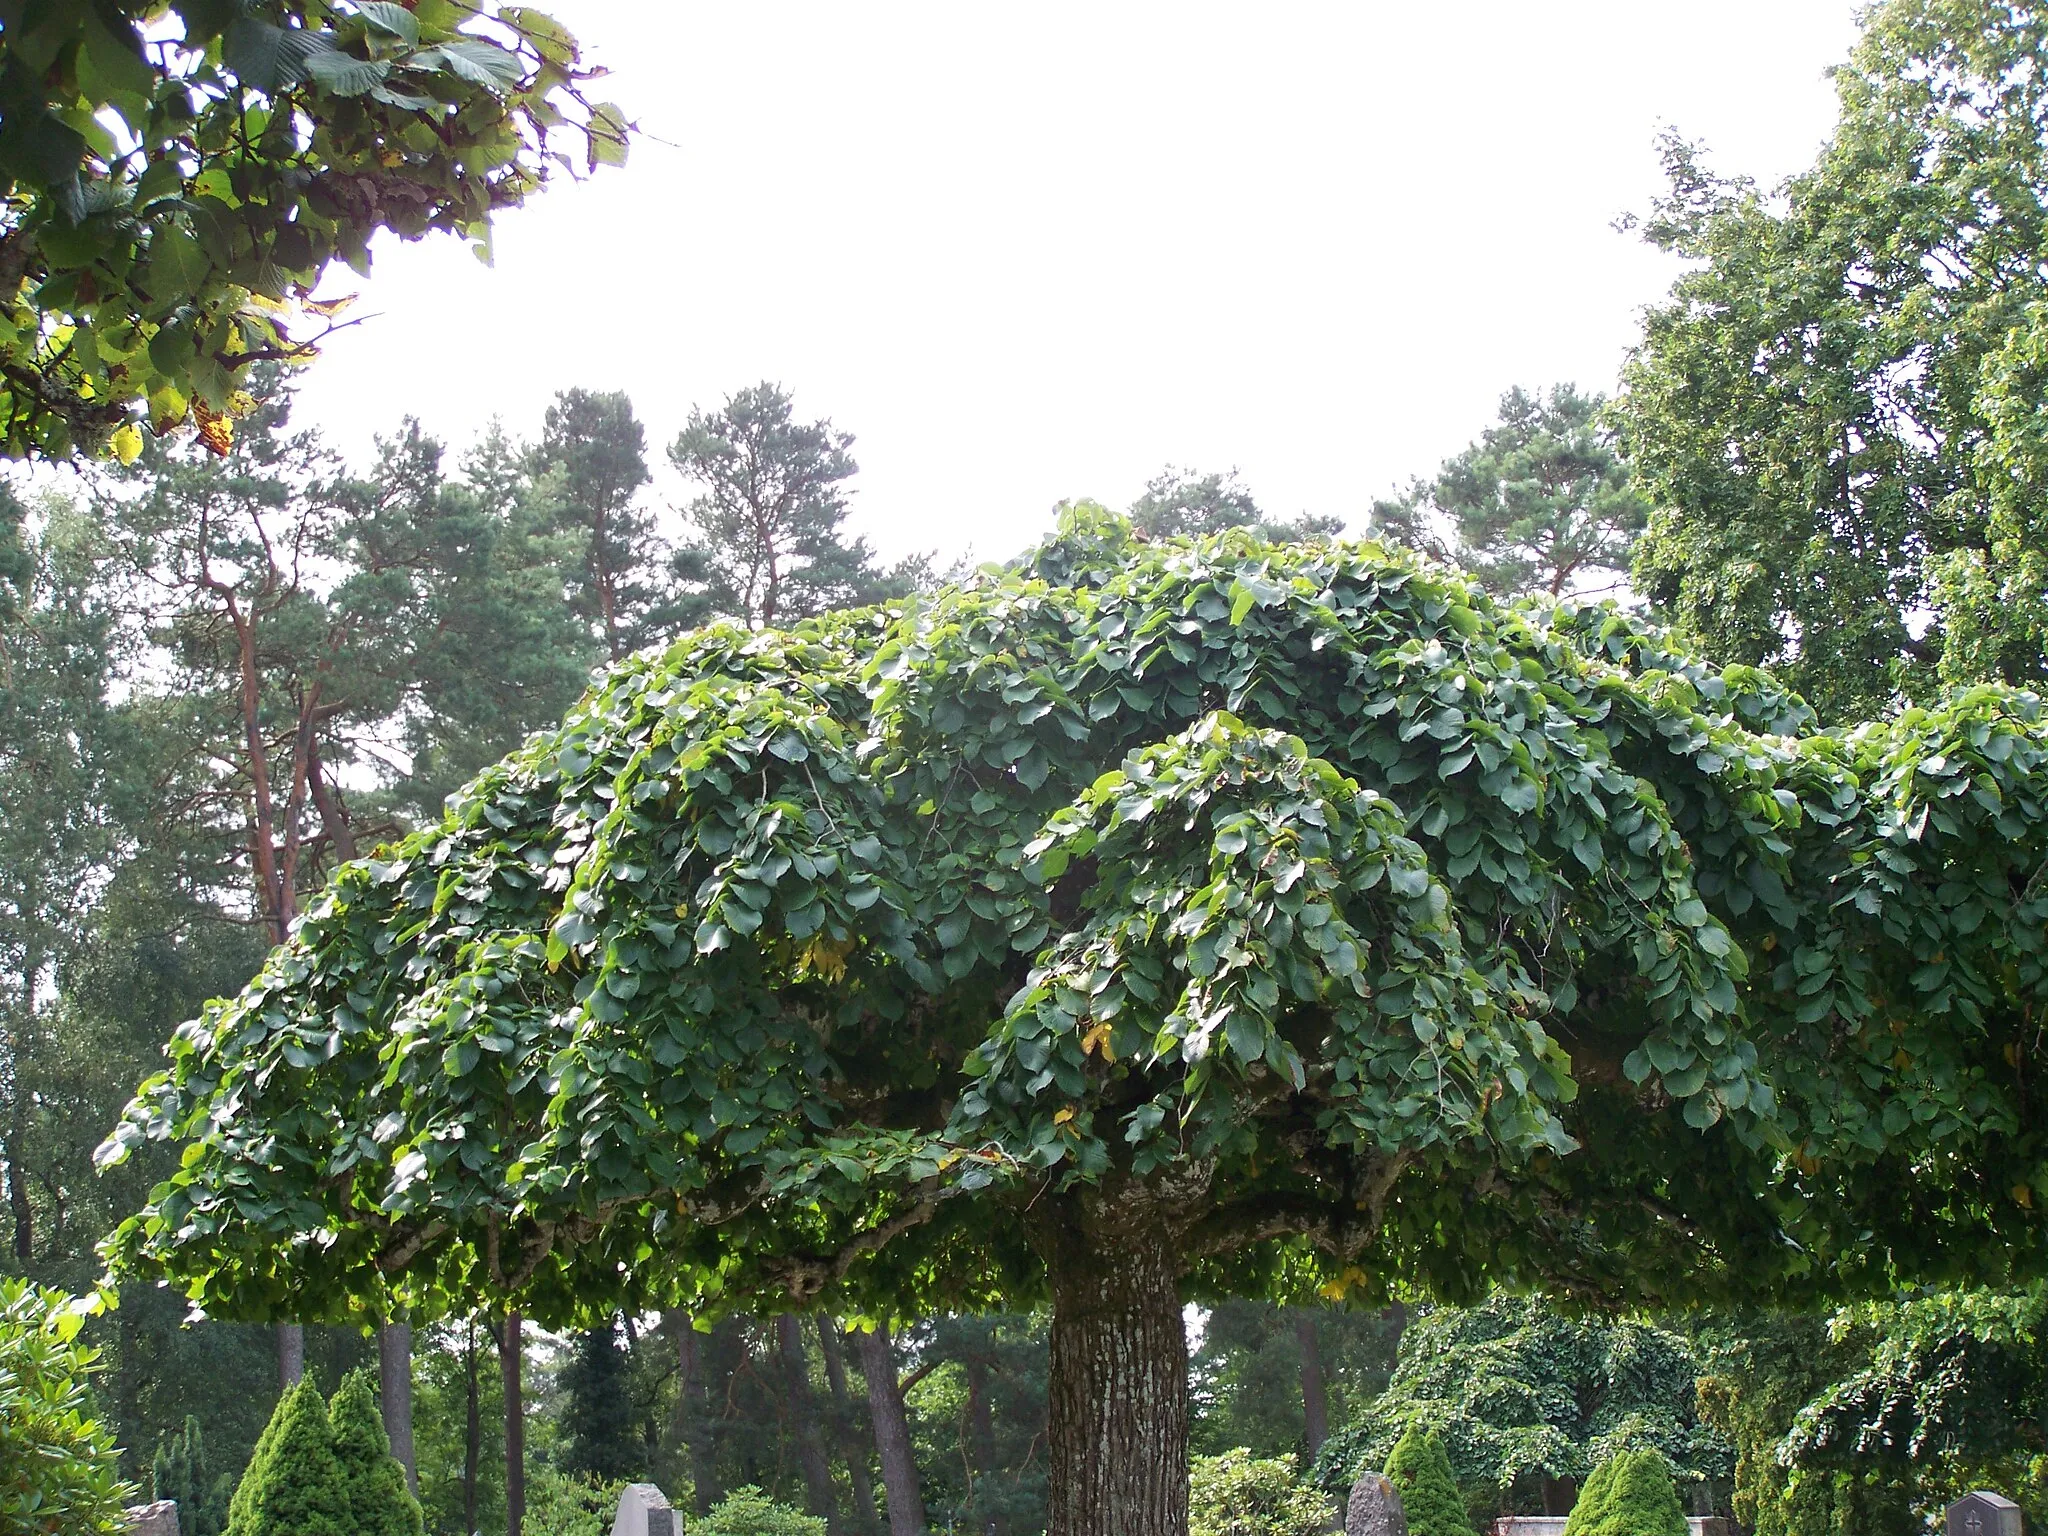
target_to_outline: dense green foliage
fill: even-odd
[[[1691,1484],[1728,1485],[1734,1470],[1734,1449],[1722,1435],[1699,1421],[1694,1386],[1701,1362],[1687,1338],[1646,1323],[1564,1314],[1537,1298],[1498,1296],[1471,1310],[1436,1308],[1413,1320],[1403,1334],[1399,1362],[1385,1393],[1329,1442],[1316,1467],[1317,1479],[1328,1489],[1344,1488],[1362,1468],[1383,1466],[1396,1440],[1412,1422],[1442,1438],[1455,1474],[1469,1500],[1506,1513],[1542,1513],[1546,1486],[1582,1479],[1623,1450],[1656,1449]]]
[[[1411,1536],[1476,1536],[1442,1440],[1419,1424],[1411,1424],[1399,1438],[1387,1460],[1383,1473],[1400,1494]]]
[[[624,1484],[602,1484],[543,1469],[531,1483],[524,1531],[526,1536],[609,1536]]]
[[[121,1257],[229,1311],[397,1290],[430,1314],[482,1286],[548,1315],[720,1280],[731,1291],[979,1289],[1021,1265],[1015,1214],[1043,1179],[1149,1178],[1195,1147],[1217,1170],[1190,1251],[1250,1256],[1291,1231],[1309,1236],[1339,1276],[1373,1240],[1397,1272],[1464,1294],[1491,1274],[1650,1300],[1878,1286],[1909,1272],[2003,1273],[2039,1251],[2040,1130],[2017,1114],[2022,1018],[2042,982],[2034,907],[2044,729],[2033,701],[1987,688],[1846,739],[1805,735],[1802,707],[1756,672],[1715,673],[1601,611],[1500,607],[1461,582],[1368,546],[1130,543],[1123,525],[1079,518],[1021,569],[892,609],[836,617],[767,638],[723,627],[613,672],[558,733],[487,773],[436,828],[344,873],[246,995],[185,1030],[108,1150],[191,1136],[197,1149],[121,1236]],[[1310,1164],[1265,1151],[1307,1134],[1322,1149]],[[943,1126],[929,1106],[942,1081],[960,1085]]]
[[[1566,594],[1611,591],[1621,585],[1649,509],[1600,421],[1603,399],[1561,384],[1542,397],[1517,388],[1501,397],[1498,423],[1485,429],[1480,439],[1442,465],[1434,479],[1418,480],[1396,497],[1375,502],[1369,517],[1373,532],[1411,547],[1428,550],[1468,570],[1499,593]]]
[[[1953,1290],[1861,1305],[1829,1319],[1746,1319],[1708,1331],[1712,1351],[1701,1394],[1710,1413],[1734,1435],[1741,1449],[1734,1507],[1763,1536],[1819,1536],[1844,1528],[1884,1535],[1920,1530],[1923,1519],[1972,1487],[1992,1487],[2021,1501],[2030,1525],[2048,1516],[2048,1371],[2042,1356],[2043,1297],[2038,1288],[2018,1293]]]
[[[1188,1536],[1322,1536],[1329,1526],[1332,1502],[1327,1495],[1298,1481],[1293,1457],[1258,1458],[1242,1447],[1215,1456],[1195,1457],[1191,1463]]]
[[[1306,1318],[1313,1329],[1327,1425],[1346,1424],[1375,1400],[1389,1383],[1401,1330],[1400,1314],[1328,1307],[1281,1307],[1267,1302],[1237,1299],[1220,1302],[1209,1312],[1201,1343],[1190,1360],[1194,1423],[1191,1442],[1195,1451],[1216,1454],[1241,1446],[1263,1460],[1308,1450],[1299,1324]]]
[[[1148,482],[1143,493],[1127,510],[1133,526],[1146,536],[1183,538],[1247,528],[1272,541],[1334,537],[1343,530],[1340,518],[1305,513],[1291,519],[1271,517],[1260,506],[1237,472],[1199,474],[1169,465]]]
[[[621,1480],[633,1474],[640,1464],[633,1404],[627,1388],[627,1362],[617,1340],[616,1326],[608,1318],[602,1326],[584,1330],[574,1336],[571,1357],[559,1377],[564,1400],[560,1423],[563,1442],[556,1462],[565,1472],[597,1481]]]
[[[1568,1519],[1565,1536],[1686,1536],[1688,1527],[1667,1462],[1657,1450],[1645,1449],[1621,1451],[1594,1472]]]
[[[77,1340],[85,1312],[72,1298],[13,1279],[0,1279],[0,1532],[7,1536],[115,1536],[126,1527],[122,1511],[133,1489],[120,1479],[113,1437],[89,1412],[88,1376],[95,1364],[95,1353]]]
[[[304,1378],[279,1399],[277,1407],[232,1498],[226,1536],[355,1536],[354,1517],[325,1402],[312,1378]]]
[[[372,235],[455,231],[486,249],[491,216],[539,189],[572,141],[587,166],[624,161],[627,125],[618,108],[586,102],[576,41],[553,19],[530,8],[433,0],[273,0],[245,7],[212,0],[112,0],[95,6],[35,0],[11,9],[0,37],[0,87],[8,104],[0,131],[0,412],[5,456],[140,450],[142,422],[164,433],[195,415],[210,446],[224,451],[244,368],[256,360],[310,355],[298,322],[329,318],[337,306],[305,299],[333,261],[368,272]]]
[[[1848,720],[1889,708],[1898,694],[1930,702],[1944,683],[1999,677],[2035,683],[2043,676],[2044,531],[2039,519],[2041,306],[2048,297],[2048,148],[2040,131],[2048,79],[2048,20],[1999,0],[1889,0],[1872,8],[1850,63],[1835,73],[1841,118],[1818,162],[1773,193],[1709,172],[1697,146],[1667,141],[1668,192],[1643,226],[1649,239],[1691,263],[1667,302],[1652,309],[1615,409],[1627,450],[1658,512],[1638,557],[1636,585],[1716,656],[1777,666],[1829,719]]]
[[[377,1400],[374,1378],[368,1370],[356,1370],[345,1376],[329,1407],[332,1439],[345,1506],[349,1511],[351,1536],[422,1536],[421,1507],[408,1488],[402,1466],[393,1458]]]
[[[744,1486],[736,1489],[713,1507],[707,1515],[688,1522],[689,1536],[825,1536],[826,1520],[774,1500],[755,1487]]]

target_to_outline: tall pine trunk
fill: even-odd
[[[521,1536],[525,1510],[524,1416],[522,1372],[523,1352],[523,1320],[518,1310],[509,1310],[503,1319],[498,1346],[503,1401],[507,1528],[507,1536]]]
[[[384,1323],[378,1330],[379,1371],[381,1416],[390,1444],[391,1453],[404,1467],[408,1484],[416,1496],[418,1489],[413,1430],[411,1366],[412,1328],[404,1320]]]
[[[816,1320],[833,1406],[833,1421],[852,1487],[855,1521],[863,1533],[876,1532],[879,1523],[864,1440],[857,1423],[847,1386],[839,1320],[822,1312]]]
[[[785,1380],[785,1392],[792,1419],[799,1460],[804,1476],[810,1513],[826,1520],[829,1536],[842,1536],[843,1530],[810,1384],[801,1321],[797,1314],[784,1312],[775,1317],[775,1328]]]
[[[868,1392],[871,1422],[882,1470],[890,1536],[924,1536],[926,1517],[894,1355],[886,1323],[878,1322],[872,1331],[856,1334],[856,1343]]]
[[[1143,1186],[1131,1186],[1115,1197],[1075,1196],[1045,1200],[1035,1218],[1034,1241],[1046,1266],[1053,1305],[1050,1339],[1048,1536],[1187,1536],[1189,1491],[1187,1345],[1177,1281],[1182,1264],[1170,1206]]]
[[[304,1373],[304,1359],[305,1339],[302,1325],[288,1322],[276,1324],[275,1331],[279,1377],[281,1390],[287,1391],[298,1383]]]
[[[1304,1408],[1305,1435],[1308,1460],[1313,1461],[1327,1437],[1328,1427],[1326,1385],[1321,1365],[1315,1313],[1310,1308],[1292,1309],[1300,1359],[1299,1366]]]

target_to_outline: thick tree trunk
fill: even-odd
[[[1048,1536],[1187,1536],[1189,1484],[1187,1346],[1177,1282],[1180,1266],[1176,1243],[1149,1191],[1118,1201],[1073,1197],[1042,1211],[1034,1237],[1047,1269],[1053,1303],[1050,1343]]]
[[[919,1478],[912,1451],[905,1409],[887,1324],[878,1322],[873,1331],[856,1334],[856,1343],[867,1388],[873,1432],[880,1460],[890,1536],[922,1536],[926,1522]]]
[[[390,1444],[391,1453],[404,1467],[408,1484],[416,1496],[418,1488],[413,1435],[411,1361],[412,1329],[406,1321],[384,1323],[378,1330],[379,1374],[382,1419]]]
[[[286,1322],[277,1324],[275,1330],[279,1376],[281,1390],[288,1390],[297,1384],[304,1373],[305,1338],[302,1324]]]
[[[794,1313],[781,1313],[774,1320],[785,1381],[785,1392],[793,1423],[798,1456],[805,1479],[809,1512],[826,1520],[829,1536],[842,1536],[843,1529],[811,1389],[800,1318]]]
[[[1320,1358],[1315,1314],[1309,1308],[1294,1309],[1294,1324],[1299,1350],[1300,1379],[1304,1405],[1305,1434],[1308,1457],[1312,1462],[1327,1437],[1328,1427],[1326,1389]]]
[[[833,1420],[842,1455],[846,1463],[853,1496],[855,1522],[863,1532],[871,1533],[879,1529],[879,1514],[874,1498],[865,1443],[856,1421],[847,1386],[839,1321],[828,1314],[820,1313],[816,1321],[833,1405]]]
[[[522,1373],[523,1347],[522,1316],[516,1309],[508,1312],[502,1322],[498,1346],[503,1402],[507,1524],[507,1536],[521,1536],[525,1509],[524,1417]]]

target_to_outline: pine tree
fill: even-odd
[[[179,1433],[161,1442],[152,1460],[151,1477],[152,1498],[175,1500],[179,1510],[179,1525],[182,1536],[220,1536],[226,1523],[231,1484],[227,1474],[209,1475],[203,1436],[198,1418],[187,1415]]]
[[[556,1463],[565,1472],[610,1481],[633,1478],[643,1471],[637,1452],[641,1439],[631,1398],[626,1357],[618,1342],[615,1323],[580,1333],[569,1361],[561,1372],[560,1383],[565,1399],[560,1421],[562,1440]]]
[[[330,1406],[334,1454],[339,1467],[350,1524],[350,1536],[421,1536],[423,1525],[421,1508],[409,1490],[401,1464],[392,1456],[369,1370],[359,1369],[346,1375]]]
[[[1418,1425],[1411,1425],[1396,1445],[1384,1473],[1400,1492],[1411,1536],[1476,1536],[1441,1438]]]
[[[226,1536],[354,1536],[326,1405],[311,1378],[307,1376],[283,1396],[233,1499]]]
[[[1595,1471],[1574,1507],[1566,1528],[1566,1536],[1686,1536],[1688,1527],[1667,1462],[1657,1450],[1623,1451]]]

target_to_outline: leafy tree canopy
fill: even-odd
[[[331,319],[336,307],[308,296],[333,261],[367,273],[371,237],[382,229],[408,239],[448,230],[487,246],[490,217],[539,189],[552,169],[623,162],[628,126],[617,107],[587,102],[576,40],[553,19],[533,8],[436,0],[104,0],[16,0],[0,19],[0,451],[9,457],[140,450],[142,424],[162,433],[195,418],[210,445],[225,448],[243,369],[258,359],[308,356],[307,324]]]
[[[1658,511],[1636,565],[1636,585],[1718,656],[1777,666],[1831,719],[1850,719],[1959,681],[2040,681],[2048,612],[2048,537],[2040,523],[2042,306],[2048,299],[2048,147],[2038,127],[2048,106],[2048,17],[1998,0],[1889,0],[1871,8],[1851,61],[1836,73],[1840,122],[1816,164],[1773,193],[1709,171],[1697,147],[1673,137],[1665,144],[1669,189],[1642,227],[1649,240],[1695,264],[1649,317],[1615,408],[1625,444]]]
[[[1191,1465],[1189,1536],[1322,1536],[1329,1528],[1332,1503],[1328,1496],[1296,1480],[1294,1458],[1289,1455],[1260,1459],[1241,1446],[1216,1455],[1195,1458]]]
[[[408,1305],[426,1317],[489,1295],[552,1319],[628,1304],[976,1304],[1052,1290],[1055,1335],[1107,1279],[1156,1288],[1129,1302],[1180,1336],[1176,1293],[1260,1289],[1290,1244],[1330,1287],[1369,1296],[1400,1279],[1468,1298],[1492,1280],[1657,1303],[1876,1289],[1907,1275],[1999,1278],[2040,1261],[2044,1128],[2022,1097],[2043,975],[2048,724],[2036,699],[1991,687],[1839,737],[1762,672],[1707,667],[1613,610],[1494,602],[1456,576],[1370,544],[1264,544],[1248,534],[1138,545],[1123,522],[1078,516],[1022,566],[927,596],[767,631],[722,624],[615,667],[566,720],[455,796],[442,823],[341,872],[246,992],[182,1029],[106,1150],[173,1138],[189,1150],[111,1249],[126,1269],[169,1277],[222,1314]]]
[[[1373,503],[1369,525],[1378,534],[1461,565],[1503,593],[1538,591],[1553,595],[1611,591],[1622,583],[1648,507],[1600,420],[1604,399],[1563,384],[1540,396],[1516,387],[1501,397],[1498,423],[1442,466],[1434,480],[1416,480],[1403,494]]]
[[[1648,1447],[1661,1451],[1689,1482],[1731,1476],[1734,1452],[1726,1440],[1698,1420],[1694,1386],[1700,1366],[1687,1339],[1644,1323],[1567,1315],[1540,1299],[1497,1296],[1472,1309],[1435,1309],[1412,1321],[1402,1335],[1399,1364],[1386,1391],[1355,1424],[1331,1437],[1316,1470],[1326,1487],[1347,1486],[1362,1467],[1380,1467],[1406,1425],[1419,1422],[1442,1437],[1461,1486],[1490,1490],[1507,1505],[1531,1502],[1542,1480],[1580,1479],[1622,1450]]]

